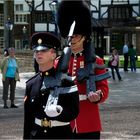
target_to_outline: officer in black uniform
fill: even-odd
[[[55,36],[51,33],[42,32],[40,33],[36,33],[32,36],[31,41],[31,43],[34,49],[35,57],[39,65],[39,73],[38,73],[26,82],[26,88],[24,102],[24,130],[23,139],[67,139],[71,138],[72,131],[70,125],[70,121],[76,118],[79,112],[79,98],[77,90],[77,86],[73,84],[74,83],[69,81],[65,82],[62,82],[61,88],[63,93],[59,93],[57,97],[55,93],[57,90],[58,94],[60,90],[60,88],[54,87],[56,88],[53,87],[54,81],[57,82],[56,76],[57,68],[54,67],[54,62],[56,59],[56,49],[60,47],[60,40]]]

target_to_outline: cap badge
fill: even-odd
[[[42,43],[42,39],[38,39],[38,44],[41,44]]]

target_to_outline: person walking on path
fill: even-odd
[[[124,71],[127,72],[128,70],[129,56],[128,52],[129,50],[128,43],[124,45],[123,48],[124,62]]]
[[[79,99],[77,86],[72,82],[66,81],[62,83],[61,87],[53,87],[53,84],[57,83],[58,81],[61,82],[61,80],[58,75],[56,75],[57,70],[57,66],[59,67],[59,63],[55,67],[55,58],[58,62],[59,61],[56,57],[56,49],[58,49],[59,48],[61,44],[59,38],[54,35],[50,33],[43,32],[41,33],[37,33],[32,36],[32,38],[31,42],[33,48],[34,46],[35,60],[36,58],[38,65],[39,63],[39,72],[34,76],[26,82],[26,89],[24,103],[24,131],[23,138],[26,139],[68,139],[72,138],[72,130],[69,122],[76,118],[79,112]],[[48,86],[52,86],[50,87],[48,89]],[[61,57],[60,55],[60,59],[62,60]],[[65,67],[62,63],[61,66],[63,65]],[[59,93],[61,90],[60,95]],[[57,96],[58,93],[59,95]]]
[[[15,56],[15,49],[13,48],[8,48],[8,50],[9,56],[5,57],[2,61],[1,68],[2,75],[3,89],[3,94],[4,108],[8,108],[7,103],[8,97],[9,85],[10,87],[10,96],[11,104],[11,108],[17,108],[17,107],[14,102],[15,98],[15,97],[16,81],[20,81],[19,72],[19,67],[17,58]]]
[[[136,51],[133,47],[133,44],[131,44],[129,49],[130,63],[131,70],[132,72],[136,72],[136,60],[137,58]]]
[[[78,71],[83,68],[84,69],[85,68],[88,72],[86,65],[86,60],[85,56],[90,57],[84,52],[86,52],[84,48],[89,47],[90,42],[91,28],[91,17],[89,8],[85,2],[83,1],[62,1],[59,6],[57,17],[58,17],[58,24],[60,31],[61,35],[63,38],[67,38],[68,32],[69,27],[70,29],[71,22],[72,24],[75,19],[75,26],[74,33],[72,37],[71,45],[70,46],[72,50],[72,55],[70,60],[69,69],[68,71],[70,76],[74,76],[78,77]],[[100,139],[100,133],[102,129],[99,110],[98,105],[106,100],[108,96],[109,90],[108,83],[106,79],[96,82],[96,89],[95,91],[91,91],[87,93],[86,89],[88,88],[86,79],[85,81],[78,82],[77,77],[75,83],[77,84],[78,88],[80,103],[80,111],[78,116],[75,120],[71,121],[71,126],[73,130],[73,139]],[[94,56],[95,60],[98,65],[102,65],[104,64],[103,59],[97,56]],[[103,70],[94,69],[95,75],[102,74],[106,72],[106,69],[101,69]]]
[[[112,74],[112,76],[113,80],[115,80],[115,76],[114,69],[116,72],[117,76],[120,82],[122,80],[121,76],[119,72],[119,57],[117,49],[114,49],[111,56],[110,55],[109,61],[111,62],[111,66],[110,66]]]

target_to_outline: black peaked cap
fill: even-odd
[[[31,45],[33,49],[38,50],[43,50],[52,48],[56,49],[60,47],[61,45],[60,40],[57,36],[52,33],[48,32],[38,32],[40,33],[36,33],[32,35],[31,40]]]

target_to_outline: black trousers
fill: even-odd
[[[124,71],[127,71],[128,69],[128,53],[125,53],[124,56]]]
[[[10,88],[10,100],[13,101],[14,101],[15,97],[15,94],[16,82],[15,78],[6,77],[5,80],[4,82],[3,80],[3,99],[4,101],[8,100],[8,96],[9,86]]]
[[[115,70],[119,80],[121,80],[121,75],[120,75],[118,66],[111,66],[112,77],[115,81],[115,75],[114,70]]]
[[[83,133],[75,133],[74,131],[73,135],[73,139],[80,139],[78,140],[82,139],[86,139],[84,140],[91,139],[100,140],[100,131],[97,131],[97,132]]]

